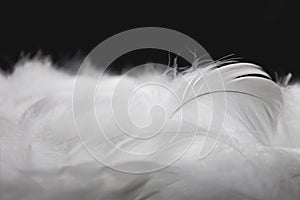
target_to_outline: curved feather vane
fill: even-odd
[[[227,102],[230,104],[230,114],[235,116],[244,126],[262,142],[266,144],[270,144],[272,137],[277,133],[277,124],[278,116],[282,103],[282,96],[280,87],[270,79],[270,76],[257,65],[246,63],[236,63],[232,64],[227,64],[217,68],[217,65],[211,65],[210,70],[200,68],[196,69],[195,75],[197,79],[199,74],[201,74],[200,79],[196,85],[192,85],[194,90],[198,83],[204,85],[207,77],[213,76],[216,79],[220,78],[223,83],[223,88],[214,89],[214,86],[207,89],[201,87],[199,93],[183,102],[170,116],[171,118],[184,106],[194,100],[202,97],[208,95],[213,95],[219,93],[226,93]]]

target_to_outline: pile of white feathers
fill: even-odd
[[[216,62],[204,65],[199,63],[179,74],[173,69],[157,70],[147,64],[143,72],[132,75],[103,75],[102,91],[95,94],[97,111],[95,114],[105,128],[106,135],[116,138],[115,145],[134,152],[143,152],[163,144],[167,137],[172,137],[173,132],[161,130],[162,136],[152,140],[137,140],[126,136],[117,126],[112,115],[111,98],[116,97],[120,100],[129,91],[133,91],[147,79],[168,87],[172,93],[156,85],[144,87],[134,99],[134,104],[130,108],[133,118],[147,121],[152,107],[158,104],[170,111],[167,117],[151,116],[157,119],[166,121],[168,130],[178,123],[168,123],[168,120],[182,122],[185,131],[198,129],[192,144],[176,161],[161,169],[143,173],[126,173],[105,164],[107,162],[116,166],[124,166],[131,163],[142,163],[146,167],[167,164],[164,158],[173,157],[178,148],[182,150],[181,143],[168,146],[163,153],[164,157],[158,157],[161,152],[157,152],[148,159],[137,159],[134,155],[126,158],[117,151],[106,148],[105,137],[99,136],[99,130],[89,118],[91,110],[85,109],[91,97],[86,93],[97,81],[102,70],[92,66],[87,66],[85,71],[76,75],[56,68],[49,59],[33,59],[20,62],[16,65],[14,72],[10,75],[0,74],[0,200],[137,200],[160,199],[179,200],[183,199],[210,200],[221,199],[300,200],[300,104],[300,85],[296,83],[289,85],[287,79],[275,82],[258,65],[238,62]],[[226,114],[220,114],[222,124],[211,124],[212,117],[218,117],[218,106],[215,101],[212,110],[211,99],[214,96],[226,94]],[[203,76],[218,80],[221,75],[224,85],[224,90],[203,89],[198,86],[205,82]],[[175,102],[172,95],[181,96],[187,86],[198,93],[182,103]],[[199,153],[203,139],[208,144],[215,144],[206,156],[200,158]],[[105,158],[103,163],[91,156],[82,140]],[[80,98],[73,99],[74,83],[80,79],[81,83],[79,91]],[[74,119],[74,103],[77,108],[76,113],[77,119],[81,120],[80,137]],[[113,89],[122,78],[122,86],[117,90]],[[126,124],[128,130],[137,130],[131,128],[135,124]],[[181,109],[185,109],[184,115],[179,114]],[[122,117],[123,113],[114,113]]]

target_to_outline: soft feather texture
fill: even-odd
[[[148,152],[162,146],[167,147],[163,153],[155,152],[150,159],[146,156],[141,158],[134,155],[126,157],[118,151],[109,147],[89,117],[92,111],[86,108],[90,98],[88,93],[96,82],[101,71],[91,66],[86,66],[86,70],[77,76],[56,69],[48,59],[36,59],[19,63],[11,76],[0,75],[0,115],[1,169],[0,200],[6,200],[95,199],[174,199],[300,199],[300,105],[300,86],[296,84],[287,86],[273,82],[259,66],[247,63],[214,63],[204,66],[196,63],[180,75],[171,69],[161,72],[146,64],[145,71],[129,76],[104,75],[100,91],[95,91],[95,102],[96,113],[107,133],[119,148],[134,152]],[[152,112],[152,122],[166,120],[166,126],[159,136],[146,140],[138,140],[128,137],[116,126],[110,105],[112,98],[116,98],[118,103],[127,100],[129,93],[147,81],[152,81],[166,86],[184,100],[179,104],[170,93],[163,88],[152,85],[144,88],[133,98],[134,104],[129,105],[133,119],[144,125],[149,122],[149,113],[154,105],[159,105],[166,109],[168,118],[163,118],[160,110]],[[179,122],[183,122],[176,143],[190,137],[195,129],[198,129],[195,140],[182,157],[168,167],[149,173],[130,174],[116,171],[96,161],[86,150],[77,135],[73,117],[73,106],[77,108],[75,112],[81,124],[79,130],[85,144],[99,154],[104,155],[103,159],[117,167],[122,166],[124,170],[133,163],[140,163],[141,167],[160,166],[167,163],[168,158],[182,151],[184,144],[171,145],[165,142],[172,138]],[[144,132],[134,126],[126,123],[124,129],[131,130],[134,135],[149,134],[149,130]],[[212,88],[202,87],[207,82],[216,83],[220,76],[223,81],[223,90],[219,86]],[[81,84],[78,90],[80,98],[73,98],[74,81],[79,79]],[[217,100],[223,98],[226,93],[225,115],[218,114],[218,109],[222,109],[223,102]],[[118,118],[125,121],[127,116],[122,112],[116,112]],[[213,117],[222,124],[210,124]]]

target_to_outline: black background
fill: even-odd
[[[216,59],[232,54],[236,57],[240,57],[245,61],[249,61],[260,65],[273,75],[275,71],[282,75],[292,71],[294,79],[300,77],[299,54],[298,48],[300,44],[299,34],[300,10],[297,1],[274,0],[270,1],[206,1],[200,0],[195,2],[181,1],[165,2],[143,1],[127,3],[113,2],[108,3],[99,1],[98,4],[92,5],[84,2],[64,4],[46,3],[42,2],[31,5],[16,4],[11,7],[5,5],[1,5],[0,58],[0,65],[3,70],[8,72],[12,71],[14,63],[24,55],[33,56],[39,51],[46,55],[50,55],[55,62],[60,64],[73,58],[80,59],[106,38],[125,30],[139,27],[152,26],[170,28],[181,32],[195,39]],[[135,65],[135,61],[131,58],[121,64],[126,65]],[[151,61],[153,55],[148,53],[144,57],[145,61]]]

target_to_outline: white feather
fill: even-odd
[[[174,128],[178,128],[179,121],[183,123],[176,142],[180,142],[192,136],[192,130],[198,129],[195,140],[191,146],[179,160],[168,167],[152,173],[134,174],[121,173],[111,169],[96,161],[85,149],[79,139],[73,119],[72,102],[73,88],[76,76],[56,70],[48,60],[34,60],[20,63],[13,74],[9,76],[0,75],[0,174],[0,200],[98,199],[225,199],[300,199],[300,127],[299,123],[300,115],[300,88],[298,84],[285,86],[281,86],[268,79],[268,75],[258,66],[246,63],[214,63],[204,67],[194,64],[193,68],[176,77],[170,68],[163,73],[152,70],[130,76],[104,76],[101,90],[97,91],[95,105],[97,117],[102,120],[103,126],[118,147],[135,152],[147,152],[162,146],[166,147],[163,154],[156,152],[151,158],[131,156],[126,157],[108,146],[103,136],[99,136],[99,130],[94,124],[94,119],[90,118],[92,111],[88,109],[90,98],[89,92],[97,81],[96,70],[92,67],[77,78],[81,83],[79,88],[80,98],[73,99],[74,103],[77,107],[76,113],[82,126],[83,141],[96,152],[105,154],[105,160],[126,169],[137,165],[144,169],[159,166],[175,154],[180,153],[185,142],[175,145],[167,143],[174,134]],[[152,117],[153,122],[164,120],[160,111],[149,113],[154,105],[160,105],[167,110],[167,123],[160,136],[147,140],[138,140],[126,137],[114,122],[110,103],[115,94],[119,102],[127,99],[129,93],[146,81],[154,81],[170,88],[177,96],[182,97],[183,102],[177,102],[172,95],[164,89],[154,85],[146,87],[133,99],[134,103],[131,107],[132,117],[141,124],[147,124]],[[212,107],[212,98],[221,99],[226,93],[226,113],[224,121],[217,118],[222,124],[214,124],[210,127],[211,120],[222,105],[218,105],[218,101],[213,101],[214,111]],[[149,130],[144,132],[134,128],[134,124],[126,124],[125,128],[137,135],[149,134]],[[206,143],[202,150],[208,155],[204,158],[199,160],[199,149],[205,139]],[[212,89],[204,86],[207,80],[216,84]],[[128,116],[119,111],[118,116],[122,120]],[[209,130],[208,138],[204,137],[205,130]],[[211,153],[209,146],[216,144]],[[221,125],[222,131],[220,136],[218,132]],[[122,79],[122,86],[117,85]],[[255,74],[260,76],[249,76]]]

